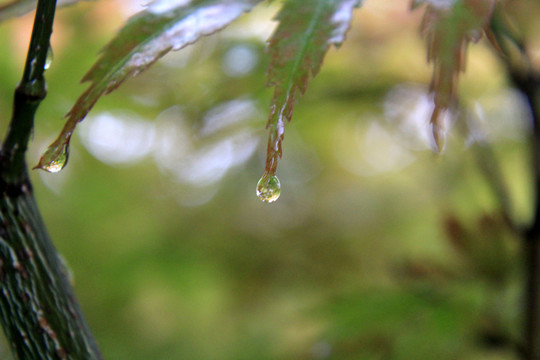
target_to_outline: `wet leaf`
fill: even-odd
[[[8,19],[14,17],[21,16],[35,9],[37,2],[36,0],[14,0],[0,6],[0,22]],[[73,4],[83,0],[57,0],[57,6],[63,6]],[[90,0],[84,0],[87,1],[92,1]]]
[[[91,82],[90,86],[77,100],[74,106],[67,115],[68,119],[59,137],[55,141],[56,145],[62,142],[67,146],[76,126],[87,114],[100,97],[113,91],[128,78],[138,75],[171,50],[178,50],[197,41],[203,36],[210,35],[223,28],[244,13],[249,11],[262,0],[194,0],[190,1],[182,0],[153,0],[146,9],[129,19],[113,40],[103,50],[101,56],[82,80]],[[37,167],[42,169],[43,157],[39,162]]]
[[[479,41],[489,26],[493,12],[496,0],[426,0],[413,2],[413,6],[418,6],[422,3],[428,3],[421,27],[421,30],[427,41],[427,61],[433,63],[434,68],[429,91],[433,93],[435,106],[430,121],[433,127],[433,136],[440,151],[442,147],[444,129],[442,128],[441,119],[444,113],[449,109],[454,106],[457,100],[457,83],[460,72],[465,70],[466,51],[469,43]]]
[[[265,173],[275,175],[278,160],[281,156],[285,122],[291,119],[296,96],[305,92],[307,88],[309,80],[317,74],[322,64],[324,56],[331,45],[339,46],[343,42],[351,21],[353,9],[361,4],[362,0],[287,0],[277,17],[279,25],[269,41],[270,64],[267,73],[267,85],[275,88],[270,108],[270,113],[267,125],[269,135]]]
[[[45,150],[38,163],[33,169],[41,169],[48,172],[53,173],[59,172],[66,166],[69,156],[69,137],[67,138],[58,138]]]

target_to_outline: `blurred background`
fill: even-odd
[[[373,359],[517,359],[513,343],[520,337],[522,271],[519,239],[506,227],[505,215],[519,224],[527,223],[531,215],[529,156],[526,143],[529,130],[529,112],[521,95],[508,86],[503,67],[484,39],[469,49],[466,73],[460,78],[461,112],[447,123],[448,134],[444,151],[439,156],[433,152],[428,121],[432,107],[427,91],[431,71],[418,30],[424,8],[409,12],[409,1],[371,0],[357,11],[345,44],[328,52],[321,72],[296,104],[293,121],[287,125],[282,159],[277,172],[283,186],[280,199],[269,206],[255,196],[255,186],[263,171],[266,146],[265,126],[272,90],[265,88],[265,43],[276,24],[273,20],[280,2],[264,3],[221,32],[179,52],[170,53],[142,75],[127,81],[119,90],[102,98],[75,132],[68,167],[58,174],[32,171],[36,197],[54,242],[71,270],[76,293],[106,359],[332,360]],[[46,74],[49,94],[38,110],[34,137],[27,158],[31,167],[62,128],[65,115],[87,85],[78,83],[100,51],[127,18],[143,8],[142,2],[126,0],[87,1],[58,10],[52,41],[54,60]],[[13,91],[22,73],[33,17],[33,13],[0,23],[0,130],[4,135],[10,116]],[[538,4],[509,0],[517,23],[533,47],[540,37]]]

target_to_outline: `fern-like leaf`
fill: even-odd
[[[322,64],[324,56],[331,45],[339,46],[343,42],[351,20],[354,7],[359,6],[362,0],[287,0],[278,15],[279,25],[269,41],[270,63],[267,73],[267,86],[274,86],[274,93],[270,108],[270,112],[267,127],[269,134],[265,174],[275,175],[278,161],[282,154],[282,145],[285,123],[291,119],[294,105],[297,95],[306,92],[309,80],[317,74]]]
[[[414,0],[413,7],[428,3],[421,27],[422,34],[427,38],[427,62],[432,62],[434,66],[430,89],[434,97],[434,109],[430,121],[432,125],[433,134],[438,150],[441,150],[444,136],[441,121],[442,114],[455,105],[457,98],[457,83],[460,72],[465,70],[466,51],[469,43],[478,41],[488,29],[496,2],[496,0]]]
[[[39,168],[49,171],[57,171],[66,164],[64,160],[59,167],[57,159],[67,159],[67,148],[72,134],[77,124],[84,118],[101,96],[114,90],[130,77],[138,75],[171,50],[178,50],[220,30],[244,13],[249,11],[262,0],[190,0],[186,5],[186,0],[153,0],[146,9],[130,19],[111,42],[104,49],[100,57],[83,79],[92,83],[89,87],[78,99],[73,107],[67,115],[68,119],[58,138],[52,143],[42,156],[35,168]]]

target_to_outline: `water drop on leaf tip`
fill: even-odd
[[[60,171],[64,168],[67,163],[69,154],[67,145],[64,145],[60,147],[54,146],[50,146],[45,152],[42,156],[38,164],[33,169],[41,169],[51,173],[56,173]]]
[[[256,190],[257,195],[261,201],[268,203],[274,202],[279,198],[281,190],[280,181],[276,176],[268,174],[264,174],[258,182]]]
[[[62,170],[65,166],[66,162],[65,158],[58,158],[44,165],[40,168],[48,172],[52,173],[56,173]]]

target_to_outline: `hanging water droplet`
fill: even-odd
[[[64,168],[67,163],[69,154],[68,143],[62,143],[58,145],[55,142],[48,147],[43,154],[34,169],[41,169],[51,173],[55,173],[60,171]]]
[[[275,201],[280,197],[281,188],[279,179],[275,176],[268,173],[265,173],[258,182],[256,190],[257,195],[263,202],[270,203]]]
[[[49,46],[47,52],[47,54],[44,66],[44,70],[45,70],[49,69],[52,63],[53,59],[53,53],[52,48],[53,47]]]

